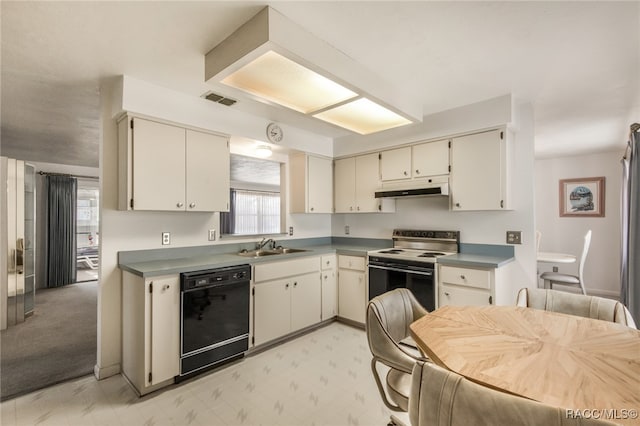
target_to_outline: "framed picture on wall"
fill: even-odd
[[[605,177],[589,177],[585,178],[561,179],[559,182],[559,205],[561,217],[605,217]]]

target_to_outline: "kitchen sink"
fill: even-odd
[[[309,250],[292,248],[283,247],[279,247],[281,248],[277,248],[269,251],[275,252],[279,254],[295,253],[302,252],[306,252]]]
[[[243,250],[237,253],[239,255],[245,257],[261,257],[266,256],[279,255],[292,253],[305,252],[309,250],[283,247],[273,249]]]

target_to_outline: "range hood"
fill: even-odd
[[[386,186],[375,192],[375,198],[394,198],[415,197],[438,196],[449,196],[449,186],[448,182],[425,182],[422,184],[414,182],[405,184],[397,184]]]

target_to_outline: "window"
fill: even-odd
[[[273,234],[280,233],[280,194],[276,192],[255,191],[249,190],[231,189],[231,205],[229,213],[223,213],[223,233],[234,234],[254,235],[259,234]]]
[[[221,223],[220,227],[222,235],[251,235],[280,234],[282,227],[282,217],[281,213],[283,201],[280,194],[281,169],[282,164],[278,162],[231,154],[231,178],[230,211],[220,213]]]

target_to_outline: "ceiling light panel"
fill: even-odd
[[[361,98],[356,100],[322,112],[312,115],[316,118],[361,134],[368,134],[401,126],[406,125],[411,123],[411,121],[388,109],[366,98]]]
[[[225,84],[231,86],[305,114],[339,103],[357,96],[356,93],[301,65],[273,51],[269,51],[221,80]]]
[[[267,6],[205,55],[205,80],[218,84],[223,84],[240,97],[242,92],[250,94],[252,98],[279,105],[362,134],[365,134],[422,121],[422,103],[410,92],[383,80],[342,52],[307,31],[272,8]],[[377,99],[386,106],[372,102],[368,99]]]

